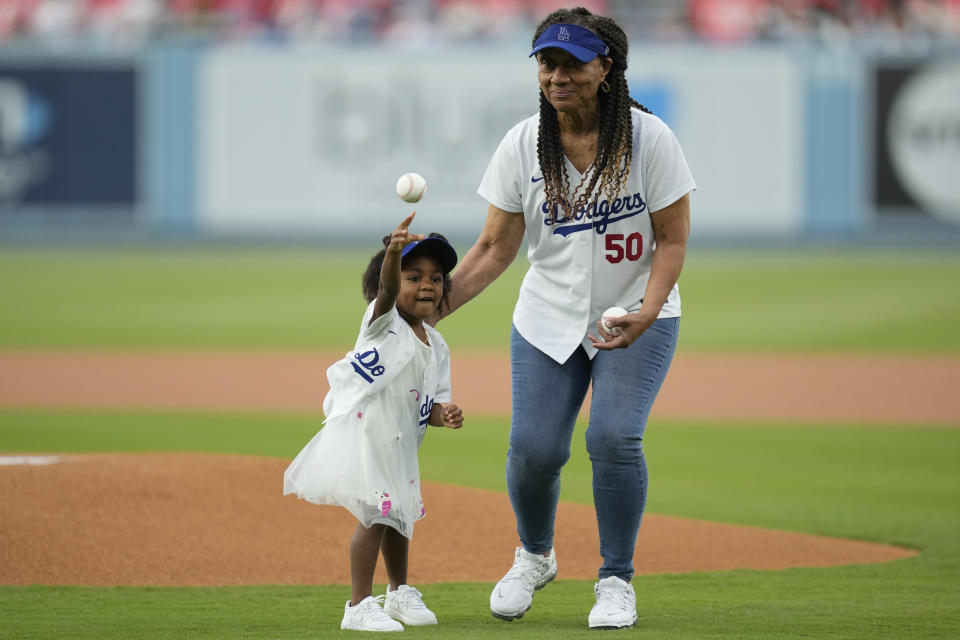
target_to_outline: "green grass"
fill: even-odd
[[[216,249],[165,249],[159,250],[110,248],[66,250],[8,250],[0,258],[0,294],[7,303],[0,325],[0,347],[233,347],[291,347],[345,344],[356,331],[362,306],[359,294],[360,271],[357,256],[335,251]]]
[[[636,577],[635,584],[640,596],[640,622],[633,634],[656,638],[950,638],[960,632],[960,540],[960,430],[916,427],[867,428],[863,425],[757,424],[705,424],[693,422],[653,422],[648,429],[647,451],[652,477],[649,511],[654,512],[901,544],[920,550],[920,556],[887,564],[783,571],[741,571]],[[0,587],[0,613],[6,638],[123,638],[282,638],[339,637],[338,623],[348,586],[168,588]],[[291,457],[317,429],[315,417],[184,413],[141,414],[130,412],[0,411],[0,452],[81,451],[202,451]],[[433,638],[588,638],[583,622],[591,602],[591,582],[560,580],[537,595],[534,607],[523,621],[508,624],[492,619],[486,610],[490,584],[423,585],[423,590],[443,621],[435,629],[409,629],[405,632]],[[421,451],[424,479],[502,490],[507,421],[489,417],[472,420],[462,431],[432,430]],[[570,462],[564,472],[563,499],[590,504],[589,466],[579,425]]]
[[[359,292],[360,276],[368,258],[365,250],[322,247],[310,248],[17,249],[5,247],[0,257],[0,297],[5,303],[0,319],[0,348],[51,348],[202,347],[225,348],[340,348],[353,342],[364,303]],[[909,351],[921,353],[960,353],[960,299],[956,284],[960,279],[960,254],[954,251],[817,251],[691,250],[681,281],[684,310],[680,349],[690,351],[731,350],[764,351]],[[512,309],[527,264],[523,256],[476,300],[439,326],[454,348],[504,348],[509,332]]]
[[[320,427],[322,417],[306,415],[297,416],[248,413],[192,413],[180,412],[144,413],[117,411],[87,412],[0,409],[0,451],[13,452],[203,452],[292,458],[306,442]]]
[[[852,639],[955,638],[959,623],[956,600],[948,582],[924,580],[916,575],[890,577],[890,572],[867,566],[824,570],[800,569],[777,572],[737,571],[702,574],[648,576],[635,579],[639,605],[637,627],[617,633],[618,637],[666,639],[735,638],[837,638]],[[350,596],[348,587],[326,586],[318,587],[142,588],[38,587],[0,588],[0,614],[5,619],[4,637],[10,640],[65,637],[96,640],[108,638],[195,639],[269,638],[284,639],[368,637],[338,630],[343,603]],[[421,586],[427,600],[440,617],[440,625],[429,628],[407,627],[403,636],[442,639],[520,638],[541,640],[596,637],[597,632],[586,629],[586,615],[593,601],[590,582],[558,580],[537,594],[534,606],[522,620],[507,624],[488,615],[489,583],[465,583]]]
[[[938,354],[960,352],[960,334],[955,330],[960,324],[960,253],[953,251],[806,251],[759,251],[693,253],[680,279],[684,314],[680,348],[692,350],[781,351],[912,351]]]

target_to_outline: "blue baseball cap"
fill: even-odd
[[[549,26],[535,41],[533,49],[529,57],[546,48],[561,48],[583,62],[588,62],[594,59],[597,55],[608,56],[609,52],[609,46],[593,32],[588,29],[577,25],[561,23]]]
[[[457,263],[458,259],[455,249],[447,242],[441,238],[437,237],[428,237],[423,240],[411,242],[403,248],[401,255],[401,259],[413,254],[425,254],[430,256],[437,260],[445,276],[454,268]]]

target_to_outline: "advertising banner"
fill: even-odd
[[[504,63],[477,64],[477,57],[468,65],[428,54],[391,57],[369,52],[315,56],[229,50],[216,52],[200,65],[198,125],[198,211],[201,226],[207,230],[328,233],[331,237],[375,229],[387,234],[410,210],[417,209],[419,223],[444,233],[479,231],[487,206],[475,193],[489,158],[508,128],[537,109],[536,90],[529,77],[503,73]],[[428,185],[426,198],[415,206],[403,203],[395,194],[396,180],[407,171],[424,175]]]
[[[137,197],[136,108],[135,74],[132,68],[45,65],[41,67],[12,65],[9,61],[0,65],[0,212],[35,206],[50,210],[68,212],[72,209],[106,206],[132,209]]]
[[[927,216],[960,225],[960,60],[940,60],[921,63],[882,64],[876,68],[874,85],[875,125],[874,131],[875,149],[873,164],[873,203],[880,216],[887,214]]]

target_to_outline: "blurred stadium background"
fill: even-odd
[[[389,230],[406,209],[392,192],[396,177],[409,170],[426,176],[430,193],[417,207],[421,223],[466,244],[477,235],[487,206],[474,192],[493,149],[508,127],[536,109],[533,63],[525,60],[533,27],[549,10],[572,3],[539,0],[0,0],[0,241],[11,243],[59,241],[220,241],[301,240],[342,243]],[[694,199],[693,241],[918,245],[960,242],[960,0],[592,0],[579,3],[616,18],[632,37],[629,82],[634,96],[667,121],[679,136],[699,186]]]

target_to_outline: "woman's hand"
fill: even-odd
[[[607,324],[612,327],[621,327],[620,335],[614,335],[604,330],[602,322],[597,321],[597,327],[602,339],[591,334],[587,336],[598,350],[610,350],[628,347],[648,329],[656,319],[656,316],[644,311],[642,307],[639,311],[628,313],[622,316],[607,319]]]
[[[689,194],[685,194],[672,204],[650,215],[654,230],[656,245],[653,255],[649,279],[644,295],[642,307],[637,311],[607,321],[610,326],[619,326],[622,330],[621,335],[615,336],[603,330],[601,323],[596,323],[603,339],[587,334],[593,345],[598,350],[609,350],[628,347],[654,323],[681,273],[690,226],[690,209]]]

